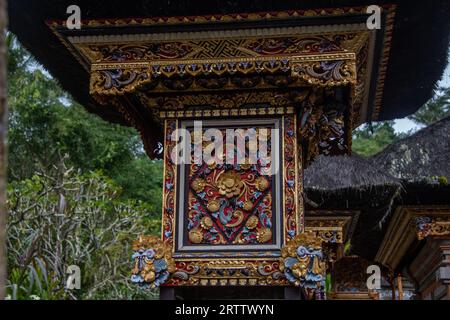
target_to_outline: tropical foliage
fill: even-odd
[[[382,122],[378,122],[371,125],[364,125],[353,132],[353,144],[352,149],[357,153],[364,156],[370,156],[379,152],[388,145],[410,134],[410,132],[402,133],[395,132],[394,127],[394,121],[386,121]],[[446,117],[450,116],[450,88],[446,88],[442,87],[437,90],[436,95],[415,113],[408,118],[416,123],[420,127],[429,125]]]
[[[48,75],[16,40],[12,34],[8,34],[8,96],[10,109],[9,120],[8,257],[9,297],[14,299],[101,298],[154,298],[154,292],[140,290],[130,284],[129,278],[132,265],[130,244],[138,234],[158,234],[160,229],[162,166],[159,161],[152,161],[144,154],[139,135],[134,129],[108,123],[88,113],[60,88],[57,82]],[[81,268],[82,282],[80,290],[65,290],[66,272],[69,265],[77,265]]]
[[[450,116],[450,88],[441,87],[437,91],[435,96],[429,101],[419,110],[413,115],[409,118],[419,124],[424,125],[429,125],[437,121],[446,117]]]
[[[130,256],[131,249],[130,244],[139,234],[148,233],[158,234],[160,223],[158,216],[153,213],[147,204],[140,201],[119,199],[120,191],[113,181],[96,172],[80,174],[61,163],[56,175],[50,176],[39,173],[28,179],[11,183],[8,188],[8,203],[9,215],[7,244],[8,248],[8,263],[11,267],[8,288],[8,292],[13,299],[26,299],[34,296],[41,299],[82,298],[86,299],[99,298],[150,298],[154,296],[153,291],[139,289],[128,280],[132,262]],[[67,274],[69,266],[80,267],[81,283],[79,290],[66,290]]]
[[[394,121],[386,121],[384,122],[373,123],[372,126],[366,125],[354,131],[353,136],[352,150],[360,155],[366,156],[370,156],[376,154],[390,144],[405,136],[407,134],[400,134],[395,132],[394,127]]]

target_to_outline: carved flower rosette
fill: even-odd
[[[151,286],[151,288],[158,287],[166,282],[169,278],[171,274],[175,272],[176,266],[171,254],[171,248],[160,239],[154,236],[140,236],[138,240],[134,242],[133,247],[134,254],[132,256],[135,262],[132,272],[131,281],[138,284]]]
[[[309,232],[305,232],[292,238],[282,250],[282,254],[280,266],[280,270],[284,272],[285,277],[293,284],[308,289],[320,289],[325,287],[325,276],[326,268],[322,251],[321,239],[315,236],[314,233]]]

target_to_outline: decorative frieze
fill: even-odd
[[[395,212],[391,220],[382,243],[376,257],[377,261],[393,270],[397,267],[407,252],[410,246],[416,241],[421,241],[427,238],[441,238],[450,237],[450,206],[399,206]]]
[[[421,216],[415,218],[414,223],[416,224],[417,232],[417,237],[419,241],[427,237],[435,237],[450,236],[450,212],[449,215],[445,217]]]

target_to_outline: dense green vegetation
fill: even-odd
[[[156,161],[150,161],[144,153],[140,138],[134,129],[108,123],[87,112],[62,91],[57,82],[41,70],[33,59],[15,40],[10,33],[7,38],[9,51],[8,68],[8,96],[10,109],[9,124],[9,180],[13,181],[29,178],[37,172],[51,173],[55,168],[55,164],[64,158],[66,165],[74,167],[82,173],[94,170],[99,170],[112,179],[122,188],[122,197],[143,200],[152,205],[154,210],[160,212],[161,202],[153,201],[161,185],[161,176],[155,173],[160,172],[161,164]]]
[[[88,299],[102,298],[107,299],[154,298],[156,293],[132,286],[128,280],[131,268],[130,245],[138,234],[158,233],[160,229],[162,166],[160,161],[151,161],[144,153],[140,138],[134,129],[110,124],[87,112],[60,88],[57,82],[42,70],[33,59],[12,36],[8,33],[8,95],[10,110],[9,120],[8,253],[8,294],[11,299],[52,299],[65,298]],[[403,136],[394,131],[392,122],[382,122],[360,128],[354,132],[353,151],[365,156],[372,155]],[[437,96],[411,118],[419,124],[427,124],[449,115],[450,89],[442,89]],[[65,290],[66,268],[70,265],[78,265],[82,272],[81,290]]]
[[[151,161],[144,153],[140,138],[134,129],[110,124],[87,112],[62,90],[56,81],[43,71],[12,35],[8,34],[7,39],[9,56],[8,61],[9,134],[8,201],[9,212],[8,227],[9,297],[16,299],[27,299],[35,296],[43,299],[66,298],[152,298],[155,294],[129,285],[128,277],[131,269],[130,246],[137,234],[159,233],[160,225],[162,174],[161,161]],[[64,291],[65,268],[73,264],[80,266],[83,275],[81,290]]]
[[[386,121],[382,122],[373,123],[372,126],[364,125],[353,132],[353,143],[352,150],[358,154],[365,156],[370,156],[375,154],[382,150],[388,145],[409,135],[412,132],[402,133],[398,133],[393,129],[394,121]],[[409,117],[407,117],[419,126],[426,126],[446,117],[450,116],[450,88],[439,88],[436,92],[435,97],[428,102],[414,114]]]
[[[439,88],[436,93],[435,97],[429,101],[420,109],[416,113],[409,117],[412,120],[419,124],[428,125],[446,117],[450,116],[450,88]]]
[[[396,141],[406,135],[396,133],[393,126],[395,122],[391,121],[373,123],[371,128],[369,125],[364,125],[353,132],[353,137],[352,150],[358,154],[365,156],[370,156],[375,154],[382,150],[383,148],[391,143]]]
[[[157,233],[160,228],[159,214],[155,214],[145,202],[120,199],[120,190],[112,180],[96,172],[81,174],[61,164],[56,172],[50,176],[38,173],[27,179],[10,183],[8,187],[9,225],[7,240],[9,273],[9,292],[11,299],[28,299],[33,297],[43,299],[63,299],[67,298],[86,299],[125,299],[152,298],[156,295],[154,291],[142,290],[127,280],[131,267],[130,244],[140,234]],[[80,290],[65,290],[67,275],[67,268],[72,265],[79,266],[81,274]]]

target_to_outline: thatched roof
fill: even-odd
[[[305,170],[304,175],[304,183],[307,190],[323,191],[330,192],[347,189],[356,189],[361,190],[368,189],[379,186],[400,186],[399,180],[388,174],[386,174],[376,166],[372,166],[370,162],[360,156],[356,155],[327,156],[319,155],[315,159]]]
[[[429,183],[427,184],[439,183],[439,177],[446,179],[450,179],[450,116],[423,129],[408,137],[390,145],[381,152],[369,159],[370,163],[379,170],[399,179],[406,183]]]
[[[321,209],[352,209],[361,211],[359,220],[352,241],[352,252],[371,260],[376,253],[392,214],[395,208],[400,205],[434,205],[449,204],[450,184],[445,184],[445,180],[450,181],[450,116],[425,128],[408,137],[394,143],[373,157],[366,159],[356,155],[331,157],[321,156],[317,157],[305,171],[305,192],[308,199],[318,204]]]
[[[353,252],[368,259],[372,259],[378,250],[378,246],[382,239],[380,222],[390,211],[395,198],[399,195],[402,188],[400,181],[394,177],[373,166],[370,162],[358,155],[346,156],[318,156],[304,172],[304,184],[307,210],[312,209],[331,210],[339,212],[339,210],[359,210],[359,218],[351,240]]]

